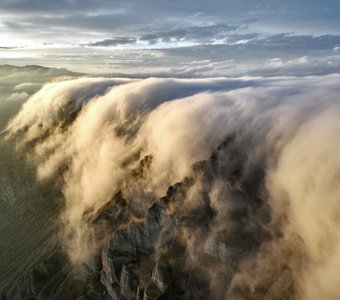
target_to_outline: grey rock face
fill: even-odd
[[[278,247],[275,253],[288,258],[279,264],[269,264],[267,274],[263,274],[256,258],[265,255],[272,242],[284,239],[277,225],[272,222],[270,209],[262,190],[264,175],[260,168],[254,167],[250,173],[245,171],[244,160],[233,138],[228,138],[214,151],[209,159],[195,163],[192,167],[191,175],[170,186],[163,197],[153,202],[142,214],[130,204],[135,202],[128,198],[123,191],[116,194],[98,212],[90,209],[83,215],[83,220],[93,228],[98,242],[102,246],[95,263],[89,271],[89,275],[81,284],[86,285],[78,294],[78,300],[100,299],[105,300],[194,299],[258,299],[294,299],[296,292],[292,273],[288,269],[293,250]],[[152,156],[146,156],[131,176],[132,184],[138,184],[147,178],[149,168],[152,163]],[[56,272],[55,279],[63,279],[62,272]],[[300,247],[301,242],[296,237],[296,243],[290,247]],[[32,295],[49,290],[45,287]],[[65,289],[69,286],[72,290],[72,284],[65,284]],[[250,266],[245,273],[244,265]],[[300,258],[295,258],[294,263]]]
[[[155,295],[162,295],[165,290],[166,284],[159,270],[152,275],[145,274],[147,278],[146,282],[140,279],[140,273],[145,272],[145,268],[140,267],[141,260],[150,256],[152,261],[156,245],[160,240],[163,244],[167,242],[171,235],[167,238],[163,235],[161,240],[160,236],[164,228],[168,227],[171,222],[172,225],[171,217],[165,213],[165,204],[161,201],[154,204],[149,210],[143,222],[135,222],[128,224],[125,229],[115,231],[103,250],[102,257],[102,261],[103,267],[101,276],[101,280],[103,284],[112,298],[133,299],[137,297],[138,291],[144,290],[144,294],[143,299],[154,299]],[[151,280],[155,277],[155,283]]]
[[[224,243],[217,240],[211,239],[213,238],[209,238],[205,241],[204,248],[204,252],[209,255],[216,258],[221,260],[223,263],[227,263],[231,265],[233,264],[233,262],[236,258],[237,257],[241,255],[240,250],[237,248],[230,246],[229,246]]]
[[[234,147],[233,138],[229,138],[218,147],[209,160],[198,162],[192,166],[192,175],[169,187],[166,195],[154,203],[147,211],[143,219],[138,221],[131,221],[121,228],[114,231],[104,247],[102,254],[102,265],[101,280],[111,299],[280,299],[279,295],[285,295],[285,299],[292,299],[294,292],[292,273],[284,271],[288,265],[283,265],[275,269],[273,276],[267,276],[265,280],[250,284],[246,281],[234,281],[235,276],[241,273],[240,267],[243,262],[256,255],[263,245],[281,237],[275,229],[267,230],[271,220],[269,207],[261,197],[261,183],[263,174],[260,169],[256,171],[258,176],[256,182],[249,181],[248,175],[243,172],[242,159],[238,160],[233,157],[241,156]],[[195,198],[195,205],[187,205],[189,196]],[[152,159],[145,161],[149,165]],[[258,271],[254,267],[254,275]]]
[[[138,283],[139,283],[138,274],[136,267],[132,265],[128,266],[124,265],[121,272],[120,283],[120,293],[124,299],[134,299],[137,297]]]

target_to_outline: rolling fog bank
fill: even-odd
[[[339,135],[340,129],[340,75],[265,78],[259,77],[189,79],[163,78],[134,79],[91,77],[58,79],[43,85],[40,90],[23,100],[20,110],[10,121],[1,137],[1,197],[6,225],[3,235],[10,233],[18,240],[22,240],[23,226],[13,227],[15,223],[9,216],[12,211],[20,211],[17,220],[30,220],[31,232],[25,233],[26,239],[34,244],[34,250],[45,249],[33,264],[20,263],[25,269],[24,273],[2,287],[2,298],[7,299],[50,296],[77,299],[149,299],[160,297],[167,299],[229,299],[339,299],[338,274],[340,238],[337,232],[340,211],[338,178],[340,173],[339,151],[340,147]],[[34,251],[20,242],[12,248],[22,254],[6,253],[4,261],[13,255],[21,255],[26,262]],[[50,269],[51,253],[57,256]],[[42,246],[44,241],[50,241],[50,246]]]

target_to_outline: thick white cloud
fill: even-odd
[[[17,137],[20,146],[33,141],[34,148],[29,155],[32,163],[36,164],[38,177],[42,181],[62,177],[65,206],[61,219],[64,225],[65,243],[72,262],[79,263],[89,259],[98,246],[91,243],[91,225],[85,222],[83,217],[86,212],[99,210],[120,189],[131,206],[142,212],[161,196],[165,194],[168,186],[190,175],[192,163],[209,158],[212,152],[226,137],[235,136],[235,144],[241,152],[235,156],[235,160],[242,160],[246,174],[254,181],[259,180],[251,175],[254,168],[259,165],[264,171],[263,187],[266,200],[271,210],[271,222],[267,229],[280,231],[282,236],[262,245],[256,254],[245,258],[231,282],[232,287],[244,282],[249,286],[256,286],[267,280],[265,273],[275,275],[283,263],[290,265],[288,271],[283,276],[295,281],[296,292],[301,299],[317,299],[322,296],[332,300],[338,298],[338,273],[340,240],[336,229],[339,225],[338,215],[340,211],[338,181],[340,170],[340,163],[337,158],[339,149],[338,137],[340,130],[339,75],[328,76],[272,78],[206,79],[162,79],[130,80],[95,78],[87,78],[54,83],[44,86],[42,90],[30,98],[8,128],[8,139]],[[225,212],[229,210],[223,181],[217,181],[210,195],[212,204],[217,210],[217,216],[211,230],[212,237],[225,223]],[[146,155],[153,155],[152,163],[144,178],[136,182],[131,177],[131,172]],[[188,241],[189,257],[194,263],[197,244],[202,238],[198,232],[183,233]],[[200,188],[196,185],[179,209],[198,205]],[[214,271],[210,270],[209,276],[214,279]]]

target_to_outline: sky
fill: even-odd
[[[51,67],[65,68],[79,72],[143,77],[149,76],[203,77],[216,76],[259,75],[263,76],[286,75],[307,75],[337,73],[340,69],[340,0],[289,0],[285,1],[271,0],[177,0],[170,1],[157,0],[58,0],[0,0],[0,64],[26,65],[35,64]]]

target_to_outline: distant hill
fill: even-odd
[[[72,72],[63,68],[52,68],[35,65],[17,66],[5,64],[6,65],[0,65],[0,132],[4,128],[11,116],[13,116],[18,111],[20,107],[29,97],[31,95],[36,92],[47,82],[49,82],[59,77],[63,77],[74,78],[86,75],[87,74]]]
[[[10,75],[14,73],[23,72],[34,72],[38,73],[42,75],[52,75],[53,77],[58,76],[77,76],[86,75],[83,73],[79,73],[70,71],[64,68],[51,68],[38,65],[33,65],[17,66],[6,64],[4,65],[0,65],[0,76],[6,76]]]

